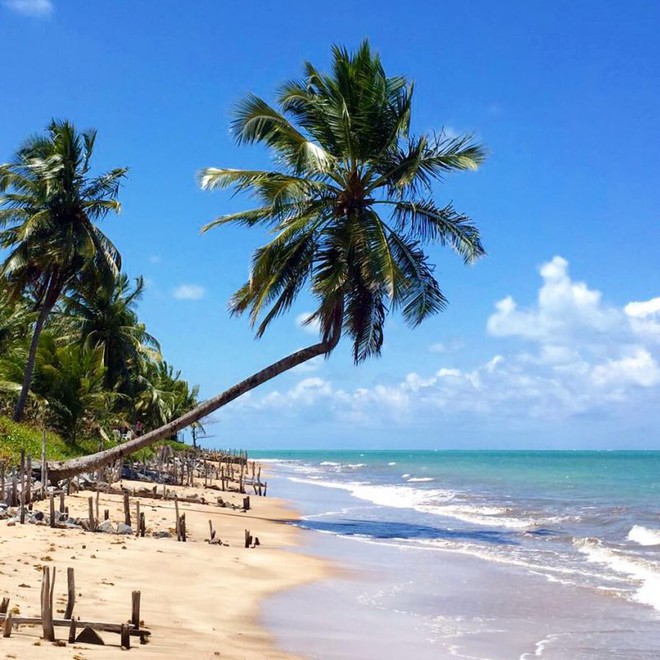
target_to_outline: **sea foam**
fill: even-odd
[[[634,600],[649,605],[660,612],[660,565],[642,558],[629,555],[606,546],[597,538],[575,539],[574,544],[580,552],[586,555],[589,561],[604,564],[617,573],[626,575],[636,582],[637,589],[634,595]]]
[[[660,530],[646,528],[646,527],[635,525],[631,529],[627,536],[628,540],[632,541],[643,546],[651,546],[660,545]]]

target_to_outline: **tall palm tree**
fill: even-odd
[[[95,224],[110,211],[119,212],[120,206],[116,199],[121,179],[125,176],[126,168],[114,169],[99,176],[90,176],[91,159],[96,137],[96,131],[77,132],[74,126],[66,121],[52,121],[45,135],[32,136],[21,146],[12,162],[0,166],[0,222],[0,246],[10,252],[0,267],[0,274],[13,298],[25,293],[32,298],[38,315],[35,323],[21,391],[14,412],[14,420],[20,421],[31,382],[39,337],[48,316],[64,292],[70,288],[82,271],[88,269],[111,275],[120,269],[120,255],[112,243]]]
[[[304,79],[283,84],[276,108],[250,94],[238,105],[232,128],[239,144],[261,143],[270,148],[280,169],[272,171],[207,168],[201,175],[201,186],[208,189],[229,187],[257,198],[259,205],[252,210],[221,216],[203,230],[231,223],[269,228],[274,238],[254,253],[250,278],[234,295],[229,308],[236,314],[247,312],[260,337],[273,319],[290,308],[299,293],[308,283],[317,305],[309,320],[319,322],[320,341],[280,360],[172,422],[107,453],[52,466],[51,474],[66,476],[139,449],[194,422],[269,379],[313,357],[331,353],[344,333],[351,339],[356,363],[381,352],[386,314],[398,308],[406,322],[413,327],[447,304],[423,247],[430,243],[449,244],[468,264],[484,254],[478,231],[468,217],[456,211],[451,204],[439,205],[433,200],[432,182],[455,170],[476,169],[485,157],[484,150],[468,136],[449,138],[444,133],[414,136],[410,130],[413,87],[404,77],[387,77],[380,60],[365,41],[354,54],[335,46],[332,74],[325,74],[306,63]]]

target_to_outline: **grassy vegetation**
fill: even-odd
[[[16,423],[6,416],[0,416],[0,459],[13,465],[19,461],[21,450],[25,450],[26,454],[32,456],[34,461],[41,458],[42,438],[42,431],[27,424]],[[48,431],[46,435],[46,451],[48,460],[61,460],[71,458],[91,452],[97,449],[97,443],[88,440],[73,444],[65,442],[63,438],[55,433]]]
[[[41,459],[42,437],[42,430],[23,423],[15,423],[8,417],[0,415],[0,460],[9,465],[19,464],[21,449],[33,457],[33,461]],[[48,431],[46,435],[46,451],[48,460],[62,460],[92,453],[99,450],[98,439],[82,439],[75,443],[67,442],[58,434]],[[192,451],[191,447],[183,443],[171,440],[165,440],[139,452],[133,458],[137,460],[144,460],[153,456],[161,445],[169,445],[174,452],[181,452]]]

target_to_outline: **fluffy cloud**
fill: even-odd
[[[40,18],[45,18],[51,15],[54,11],[54,7],[51,0],[4,0],[3,4],[9,9],[18,13],[28,16]]]
[[[660,397],[660,298],[630,303],[621,308],[605,303],[600,292],[570,278],[567,260],[557,256],[539,269],[542,281],[535,303],[522,307],[510,296],[495,303],[495,310],[486,322],[487,332],[496,343],[505,337],[509,339],[507,351],[501,345],[492,357],[466,368],[444,366],[427,374],[411,372],[396,381],[350,391],[336,387],[327,379],[305,378],[289,389],[251,398],[245,405],[274,412],[288,410],[291,415],[299,414],[301,408],[314,409],[320,419],[375,426],[393,423],[408,424],[425,420],[437,423],[447,419],[534,420],[543,424],[585,415],[607,415],[617,409],[633,416],[635,404]],[[446,352],[447,346],[435,345],[430,350],[439,353]]]
[[[204,287],[196,284],[182,284],[174,289],[173,294],[174,298],[180,300],[198,300],[204,297],[205,293]]]

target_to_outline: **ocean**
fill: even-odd
[[[268,493],[294,500],[302,513],[298,526],[317,533],[307,536],[307,550],[325,557],[346,571],[324,585],[312,585],[275,597],[265,610],[265,620],[285,648],[312,658],[394,658],[410,653],[417,658],[562,658],[571,659],[622,658],[638,660],[660,658],[660,451],[270,451],[251,454],[268,463],[273,476]],[[298,610],[307,623],[302,633],[283,613]]]

